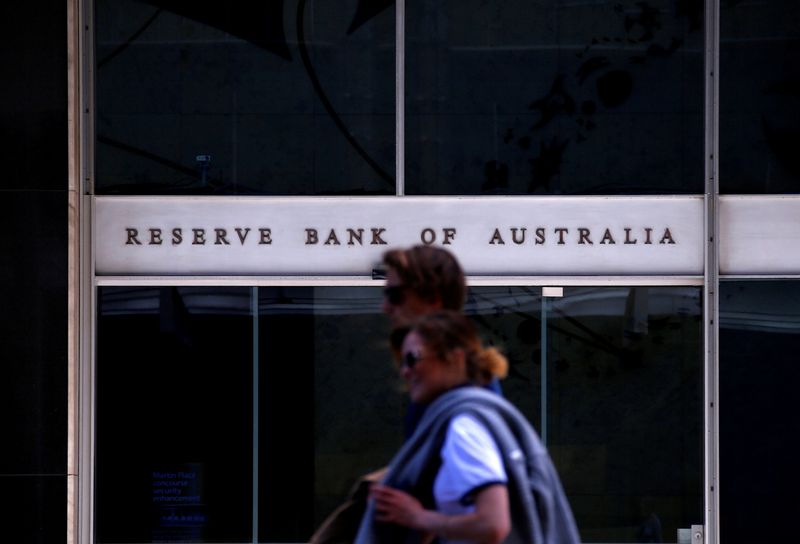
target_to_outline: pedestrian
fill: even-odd
[[[407,248],[397,248],[384,252],[382,260],[385,270],[385,282],[381,310],[389,319],[395,329],[409,323],[423,315],[442,310],[462,312],[466,298],[467,286],[464,272],[458,261],[452,253],[440,247],[418,245]],[[311,537],[310,544],[329,544],[352,541],[366,506],[366,499],[369,486],[378,481],[385,475],[387,469],[383,468],[360,477],[351,491],[347,500],[328,516]],[[406,411],[403,423],[405,438],[412,435],[427,405],[414,402],[411,398]],[[489,376],[485,386],[500,394],[499,380]],[[393,349],[400,347],[393,344]]]
[[[383,256],[386,278],[382,311],[390,318],[392,325],[396,327],[427,313],[441,309],[461,311],[465,303],[467,288],[464,272],[453,254],[440,247],[419,245],[404,249],[395,249],[387,251]]]
[[[395,328],[400,327],[423,315],[440,310],[448,310],[462,312],[466,298],[467,286],[464,272],[458,261],[452,253],[440,247],[418,245],[405,249],[394,249],[386,252],[383,257],[383,263],[386,268],[386,280],[382,310],[390,319]],[[406,437],[411,435],[424,412],[425,406],[410,400],[404,421],[404,430]],[[489,375],[482,385],[493,392],[501,394],[500,381],[495,377]],[[399,347],[393,344],[393,350]]]
[[[382,482],[371,487],[369,505],[362,519],[356,544],[373,544],[438,541],[446,544],[488,542],[571,544],[580,541],[570,508],[549,455],[525,417],[508,402],[480,386],[490,376],[505,377],[508,362],[496,348],[484,348],[471,321],[457,312],[443,311],[425,315],[397,329],[392,338],[400,344],[400,368],[412,401],[428,407],[413,434],[394,457]]]

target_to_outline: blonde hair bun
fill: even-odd
[[[477,362],[482,374],[488,378],[495,377],[501,379],[506,378],[508,371],[508,362],[505,356],[495,347],[488,347],[482,349],[477,355]]]

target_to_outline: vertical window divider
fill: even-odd
[[[396,35],[395,46],[395,71],[396,79],[395,90],[396,136],[395,164],[396,196],[405,196],[404,164],[405,152],[405,114],[404,110],[405,84],[405,0],[397,0],[395,4],[396,26],[395,31]]]
[[[256,544],[259,542],[259,465],[259,290],[258,286],[253,286],[251,291],[252,335],[252,397],[252,441],[252,542]]]
[[[718,170],[719,100],[719,62],[720,0],[706,0],[705,5],[704,67],[705,93],[705,146],[704,245],[705,249],[704,266],[703,314],[704,318],[704,465],[704,503],[705,507],[704,522],[704,541],[708,544],[719,544],[719,403],[719,310],[718,299],[719,277],[719,189]]]
[[[548,358],[547,313],[548,300],[546,296],[541,296],[540,333],[541,384],[540,389],[541,414],[540,415],[540,435],[542,442],[546,447],[548,443],[547,422],[547,405],[548,401],[547,396],[548,368],[547,369]]]

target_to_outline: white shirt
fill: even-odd
[[[476,492],[489,485],[500,483],[505,484],[507,480],[500,453],[495,442],[487,428],[471,415],[459,415],[450,422],[441,454],[442,464],[434,482],[434,498],[439,512],[451,515],[468,513],[475,510],[474,501]],[[452,544],[463,541],[441,540]]]

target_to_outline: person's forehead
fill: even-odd
[[[402,344],[404,349],[415,348],[421,346],[423,342],[420,336],[412,329],[405,337]]]

